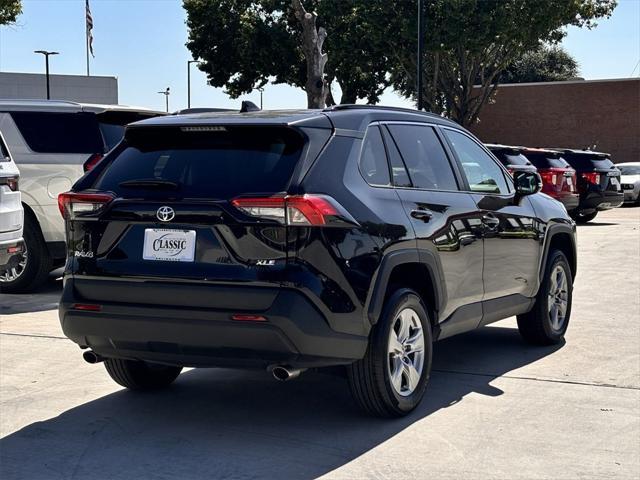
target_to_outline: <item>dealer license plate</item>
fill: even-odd
[[[143,259],[148,260],[182,262],[194,262],[196,238],[196,232],[192,230],[162,229],[145,229],[143,252]]]

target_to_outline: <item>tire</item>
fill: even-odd
[[[113,380],[120,385],[131,390],[151,390],[158,389],[169,386],[180,374],[182,367],[178,367],[155,364],[151,364],[140,361],[110,358],[104,361],[105,368]]]
[[[52,260],[36,219],[30,214],[25,211],[23,237],[26,251],[18,271],[8,272],[0,278],[0,291],[7,293],[24,293],[32,291],[39,287],[47,280],[48,276],[52,269]]]
[[[565,254],[558,250],[553,250],[549,254],[542,283],[538,292],[534,306],[530,312],[517,316],[517,322],[520,334],[527,343],[538,345],[552,345],[562,343],[570,321],[573,284],[571,270]],[[558,275],[560,269],[566,281],[565,287],[559,286]],[[565,300],[564,315],[561,319],[562,309],[560,305],[561,299]],[[550,302],[555,301],[556,308],[554,316]]]
[[[574,220],[578,223],[580,224],[584,224],[592,220],[597,216],[598,212],[599,211],[595,211],[589,214],[584,214],[580,211],[577,211],[571,215]]]
[[[348,366],[347,371],[348,381],[352,395],[361,408],[370,415],[381,417],[400,417],[406,415],[416,408],[424,396],[432,367],[432,331],[427,311],[418,294],[409,289],[399,289],[392,294],[386,302],[381,316],[370,335],[368,348],[364,358]],[[401,355],[399,348],[410,343],[397,342],[401,337],[399,333],[401,324],[412,326],[401,335],[413,340],[412,344],[418,346],[417,351],[405,350]],[[420,362],[420,343],[417,339],[418,325],[422,332],[422,354]],[[411,384],[408,374],[410,370],[406,362],[411,362],[414,372]],[[396,339],[396,353],[390,353],[390,348],[393,344]],[[392,370],[401,374],[394,377],[396,381],[392,381]]]

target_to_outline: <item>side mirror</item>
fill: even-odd
[[[517,195],[522,196],[531,195],[540,192],[542,188],[542,180],[540,176],[537,172],[519,171],[513,174],[516,193]]]

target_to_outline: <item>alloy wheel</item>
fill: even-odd
[[[405,308],[396,316],[389,333],[388,346],[388,371],[391,384],[396,393],[402,396],[409,396],[415,391],[422,377],[424,365],[424,334],[421,321],[416,311],[410,308]]]
[[[568,281],[566,272],[562,265],[556,265],[551,274],[549,283],[548,302],[549,319],[552,329],[556,332],[560,332],[565,322],[568,304]]]
[[[28,254],[26,244],[24,244],[24,250],[21,256],[20,260],[17,265],[4,272],[3,274],[0,274],[0,283],[7,283],[12,282],[18,279],[22,275],[25,270],[27,263],[27,258]]]

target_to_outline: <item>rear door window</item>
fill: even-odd
[[[378,126],[370,126],[367,130],[363,143],[359,166],[361,173],[367,183],[371,185],[386,186],[390,184],[389,168],[386,155],[385,148],[380,131]]]
[[[389,124],[388,128],[407,168],[413,186],[417,188],[436,190],[459,190],[455,176],[444,149],[434,129],[428,126],[399,124]]]
[[[391,137],[388,130],[385,126],[382,131],[389,158],[393,179],[394,186],[401,187],[412,187],[411,181],[408,174],[406,167],[402,158],[394,141]]]
[[[465,175],[469,184],[471,191],[480,193],[497,194],[507,194],[509,189],[502,169],[489,154],[487,154],[483,148],[468,136],[458,131],[447,128],[444,131],[461,163]]]
[[[11,116],[25,141],[32,151],[40,153],[104,153],[105,149],[103,141],[95,114],[83,112],[73,113],[29,112],[12,112]]]
[[[159,127],[155,128],[134,128],[129,130],[123,143],[107,157],[108,162],[93,187],[99,190],[112,192],[124,198],[191,198],[228,199],[247,194],[268,194],[284,192],[287,188],[304,145],[303,137],[292,129],[276,127],[231,127],[216,131],[184,131],[179,127]]]

